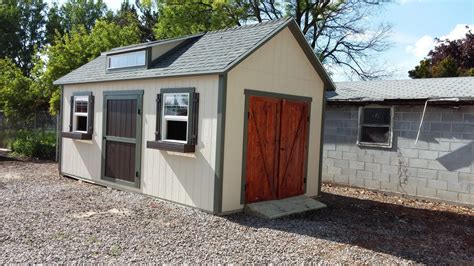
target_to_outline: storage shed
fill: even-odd
[[[62,86],[61,109],[60,174],[112,187],[141,193],[218,214],[242,210],[246,203],[278,199],[299,195],[318,196],[320,192],[322,117],[325,90],[334,90],[333,84],[293,19],[282,19],[269,22],[226,29],[173,39],[151,42],[112,49],[53,83]]]

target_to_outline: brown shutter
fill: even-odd
[[[156,111],[156,123],[155,140],[157,141],[161,140],[161,120],[162,102],[162,96],[161,94],[157,94],[156,103],[157,108]]]
[[[94,97],[92,94],[88,96],[88,100],[89,104],[88,109],[88,120],[87,132],[88,134],[92,134],[93,132],[94,112]]]
[[[70,99],[70,119],[69,128],[69,132],[72,132],[73,130],[72,126],[73,124],[73,120],[74,104],[74,96],[71,96]]]
[[[192,125],[191,132],[191,137],[190,144],[195,145],[197,145],[198,133],[198,125],[199,105],[199,93],[195,93],[195,92],[190,95],[192,95],[193,103],[192,117],[191,118],[192,122],[191,127]]]

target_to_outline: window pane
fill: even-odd
[[[146,51],[136,51],[138,52],[133,52],[122,54],[116,55],[112,55],[108,56],[109,60],[109,68],[121,68],[126,67],[141,66],[145,65],[146,61]]]
[[[369,143],[388,144],[389,142],[389,127],[378,127],[362,126],[361,129],[361,137],[360,141],[362,142]]]
[[[363,123],[366,124],[377,124],[390,125],[391,115],[391,109],[389,108],[364,108],[363,111]]]
[[[78,113],[87,113],[88,103],[84,101],[76,101],[75,104],[75,112]]]
[[[187,116],[188,114],[189,98],[189,94],[185,93],[179,93],[181,94],[176,93],[178,94],[164,94],[164,115],[167,116]]]
[[[166,134],[166,139],[171,140],[173,140],[186,141],[187,137],[186,138],[187,132],[187,122],[183,121],[166,121],[167,124],[166,129],[167,129]]]
[[[75,130],[78,131],[87,131],[87,117],[85,116],[76,116],[76,126]]]

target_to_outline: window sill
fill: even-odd
[[[82,140],[91,140],[92,138],[92,134],[90,133],[71,132],[70,132],[61,132],[61,137],[66,138]]]
[[[392,148],[392,144],[385,144],[379,143],[381,144],[373,143],[360,142],[356,144],[360,147],[375,148],[391,149]]]
[[[161,150],[178,152],[187,153],[191,153],[195,152],[195,145],[191,144],[178,143],[162,141],[147,141],[147,148],[152,149],[156,149]]]

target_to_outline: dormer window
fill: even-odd
[[[119,54],[111,55],[108,56],[107,61],[107,69],[112,70],[112,69],[116,69],[134,67],[138,67],[145,66],[146,64],[146,50],[140,50],[142,51],[131,52]]]

